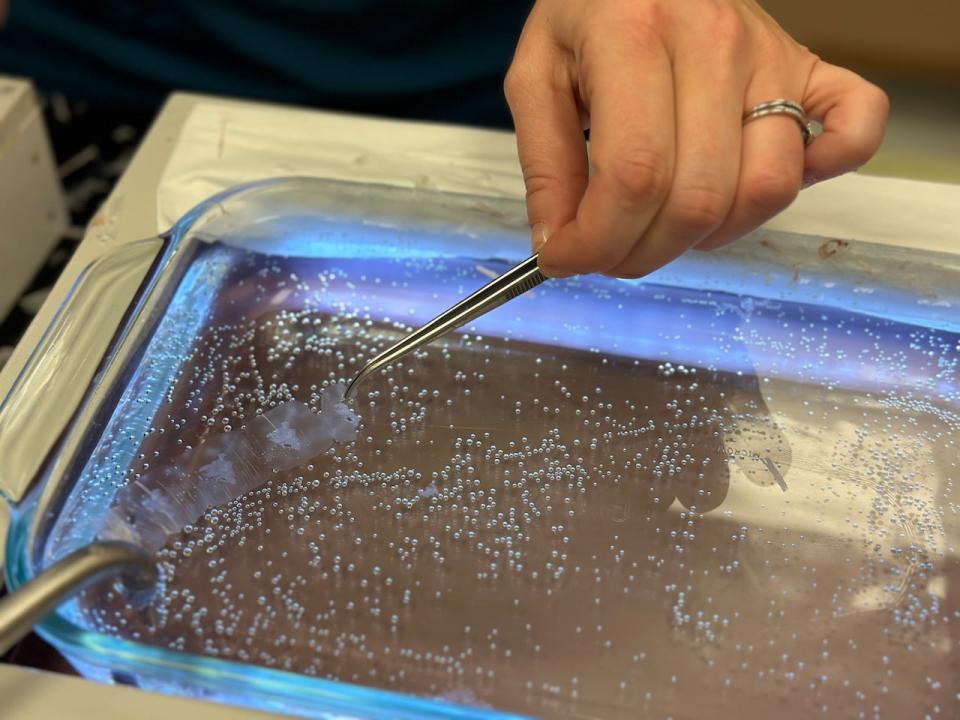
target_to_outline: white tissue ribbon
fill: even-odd
[[[293,401],[283,403],[256,417],[242,429],[207,438],[180,458],[177,464],[161,466],[130,482],[118,492],[100,527],[98,539],[127,541],[141,546],[154,554],[187,525],[195,523],[210,509],[230,502],[264,484],[273,473],[302,465],[339,442],[355,440],[359,418],[343,403],[344,385],[334,384],[321,391],[321,411],[315,414],[306,404]]]

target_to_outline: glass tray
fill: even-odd
[[[719,253],[690,255],[640,282],[591,277],[549,282],[363,383],[355,407],[362,420],[358,439],[312,458],[276,448],[255,490],[212,509],[156,553],[164,583],[149,606],[134,606],[110,583],[87,591],[44,622],[40,630],[86,677],[316,717],[666,717],[955,716],[960,708],[957,487],[960,428],[960,264],[957,257],[838,240],[759,233]],[[258,414],[293,400],[316,410],[325,384],[350,379],[364,361],[528,254],[522,203],[373,186],[290,178],[245,186],[206,201],[162,237],[137,243],[99,261],[81,279],[0,410],[0,473],[16,513],[8,544],[8,583],[17,588],[40,569],[97,537],[118,491],[135,478],[163,471],[176,482],[192,448],[222,436],[247,433]]]

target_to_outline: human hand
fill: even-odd
[[[505,92],[515,123],[534,247],[539,250],[541,270],[552,277],[599,271],[621,277],[642,277],[692,248],[713,249],[749,232],[788,206],[804,185],[856,169],[874,154],[882,139],[889,106],[884,92],[850,71],[824,62],[790,37],[752,0],[538,0],[529,16],[505,82]],[[824,132],[805,149],[796,120],[783,115],[770,115],[743,126],[743,114],[755,105],[780,97],[800,102],[810,117],[822,121]],[[590,170],[583,132],[590,127]]]

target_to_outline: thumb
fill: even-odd
[[[516,129],[519,158],[525,183],[528,216],[532,231],[533,251],[538,251],[550,234],[575,218],[578,206],[586,188],[588,176],[588,161],[580,116],[572,88],[557,80],[558,69],[552,60],[546,58],[540,62],[515,60],[505,80],[505,92]]]
[[[873,156],[883,140],[889,109],[889,103],[883,91],[851,71],[819,61],[812,70],[803,104],[810,117],[822,119],[823,133],[810,144],[805,153],[804,179],[806,183],[818,182],[857,169]]]

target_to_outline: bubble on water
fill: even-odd
[[[271,474],[295,467],[329,449],[337,442],[355,440],[359,418],[343,403],[344,385],[336,384],[324,389],[321,395],[321,409],[316,414],[306,405],[293,401],[283,402],[253,419],[242,430],[206,438],[193,450],[183,455],[176,464],[155,468],[134,480],[118,492],[100,527],[98,538],[105,540],[122,540],[143,546],[151,553],[157,552],[168,540],[212,509],[235,500],[267,482]]]
[[[589,277],[548,285],[542,294],[558,310],[532,330],[534,316],[501,308],[479,328],[448,336],[363,381],[353,408],[364,425],[352,443],[353,411],[337,404],[340,385],[415,323],[480,282],[472,263],[433,258],[400,261],[279,259],[252,255],[231,258],[238,275],[188,349],[169,342],[144,353],[151,380],[136,380],[77,494],[99,521],[110,502],[131,511],[114,531],[153,537],[167,580],[148,611],[131,606],[119,592],[82,601],[83,622],[104,632],[182,651],[531,715],[738,717],[748,706],[763,714],[833,712],[866,717],[957,706],[958,680],[944,670],[956,655],[949,629],[960,621],[953,558],[957,541],[958,340],[955,333],[906,325],[822,306]],[[317,453],[295,420],[334,422],[319,434],[332,442]],[[161,523],[136,521],[150,505]],[[137,408],[149,408],[149,422],[137,423]],[[241,493],[240,477],[260,478]],[[215,482],[196,491],[201,476]]]

